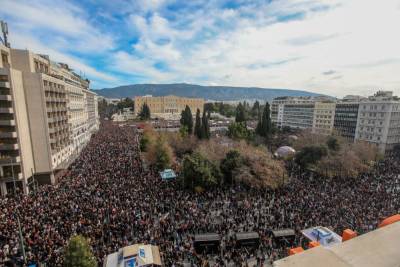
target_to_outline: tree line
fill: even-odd
[[[207,114],[205,109],[203,109],[203,113],[201,117],[200,115],[200,111],[201,110],[197,109],[196,114],[194,126],[193,125],[193,118],[191,110],[189,106],[186,106],[184,110],[181,112],[181,116],[180,120],[181,126],[180,133],[184,135],[189,135],[193,134],[199,139],[209,139],[210,137],[210,128],[209,123],[210,117],[210,113]]]
[[[228,136],[234,139],[244,139],[249,141],[254,139],[256,135],[257,136],[263,138],[265,143],[268,142],[275,130],[272,123],[271,118],[270,104],[267,102],[262,107],[257,100],[253,106],[251,110],[257,117],[257,124],[254,132],[248,129],[247,125],[248,119],[248,112],[245,107],[249,105],[245,103],[247,102],[240,103],[236,106],[235,113],[235,122],[231,124],[228,129]]]
[[[252,106],[251,106],[249,102],[245,101],[241,102],[239,102],[239,103],[236,107],[235,105],[221,102],[215,102],[205,103],[204,108],[208,111],[214,113],[218,113],[224,116],[229,117],[235,117],[237,113],[237,109],[239,105],[245,120],[257,120],[260,114],[260,112],[263,108],[259,101],[255,101]]]

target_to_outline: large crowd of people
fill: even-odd
[[[239,185],[215,188],[201,193],[183,190],[177,181],[161,181],[158,173],[143,167],[138,146],[138,135],[132,127],[120,127],[111,123],[103,123],[102,127],[55,186],[47,185],[28,195],[11,196],[0,199],[0,265],[16,263],[22,260],[17,219],[19,218],[28,262],[45,263],[49,266],[61,266],[63,259],[63,249],[70,237],[75,234],[80,234],[88,238],[100,266],[108,254],[130,244],[143,243],[159,245],[164,266],[182,266],[184,262],[197,266],[245,266],[248,259],[255,258],[259,265],[276,260],[287,255],[287,248],[277,243],[271,236],[271,230],[290,228],[295,230],[296,236],[293,246],[302,244],[303,240],[300,230],[308,227],[320,225],[328,227],[340,234],[347,227],[361,234],[376,228],[381,219],[400,212],[400,162],[392,158],[379,163],[373,172],[355,179],[339,178],[328,180],[293,171],[289,183],[280,189],[253,189]],[[222,238],[220,252],[216,255],[195,254],[194,245],[194,235],[199,233],[218,233]],[[234,232],[258,232],[261,241],[259,248],[241,249],[235,247]]]

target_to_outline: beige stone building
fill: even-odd
[[[14,179],[16,187],[27,192],[28,183],[32,181],[32,175],[34,171],[34,165],[32,145],[32,140],[29,133],[28,112],[26,101],[27,97],[24,90],[22,72],[12,67],[11,60],[11,50],[0,44],[0,51],[1,55],[0,66],[0,191],[3,196],[7,192],[12,192],[14,189]]]
[[[149,106],[152,118],[158,116],[163,117],[164,114],[173,114],[180,115],[181,111],[185,109],[186,106],[189,106],[194,117],[198,108],[203,113],[204,99],[200,98],[192,98],[180,97],[171,95],[169,96],[156,97],[148,96],[136,96],[134,99],[134,110],[136,115],[139,114],[145,102]]]
[[[313,123],[312,132],[315,133],[320,134],[329,135],[332,133],[334,125],[335,113],[336,103],[334,102],[324,101],[326,102],[316,102],[314,106],[314,112]]]
[[[11,108],[14,114],[2,114],[2,131],[6,133],[12,132],[15,137],[4,139],[3,143],[14,142],[14,151],[0,151],[0,156],[8,160],[9,156],[15,155],[18,162],[12,169],[14,176],[9,177],[9,172],[0,179],[0,186],[2,194],[8,193],[13,186],[13,177],[18,177],[18,186],[26,192],[35,183],[54,183],[57,172],[66,168],[88,142],[92,133],[98,129],[99,123],[97,108],[97,95],[89,89],[89,81],[76,74],[65,64],[52,62],[48,56],[39,55],[26,50],[9,49],[2,46],[2,57],[6,63],[0,66],[1,80],[0,88],[6,96],[1,96],[2,106]],[[9,164],[3,160],[2,170],[9,171]]]

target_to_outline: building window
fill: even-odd
[[[3,65],[5,66],[9,66],[8,55],[4,53],[1,53],[1,57]]]

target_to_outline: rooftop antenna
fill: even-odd
[[[3,35],[3,36],[2,40],[0,37],[0,41],[1,39],[3,43],[6,47],[10,48],[10,44],[8,42],[8,26],[6,22],[4,21],[0,21],[1,30]]]

